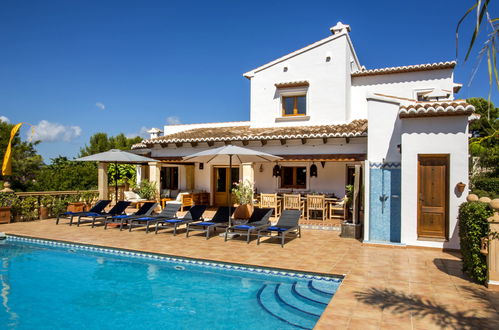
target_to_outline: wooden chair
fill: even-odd
[[[347,218],[347,198],[346,196],[340,201],[335,203],[331,203],[329,206],[329,218],[333,219],[334,218],[344,220],[348,219]]]
[[[260,194],[260,203],[259,207],[262,208],[272,208],[274,211],[274,215],[275,217],[279,217],[281,213],[281,200],[279,200],[277,194],[262,194],[264,193]]]
[[[307,219],[310,219],[310,212],[313,211],[321,211],[322,218],[323,222],[326,218],[327,210],[325,199],[325,195],[307,195]]]
[[[305,205],[305,201],[302,200],[300,194],[284,194],[283,197],[283,209],[296,209],[301,211],[301,215],[303,216],[304,209]]]

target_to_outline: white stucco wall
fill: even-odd
[[[342,34],[326,43],[258,72],[251,79],[251,110],[250,119],[253,127],[285,126],[302,125],[321,125],[345,121],[348,102],[347,80],[350,80],[350,48],[346,35]],[[299,81],[307,80],[309,84],[307,95],[307,115],[311,117],[308,121],[290,122],[282,122],[276,123],[275,119],[282,116],[280,90],[275,87],[275,83]],[[331,58],[330,62],[325,61],[327,57]],[[286,66],[288,72],[283,72]]]
[[[368,107],[368,151],[367,155],[370,162],[400,162],[400,154],[398,150],[397,145],[401,143],[400,132],[400,121],[398,118],[399,102],[395,100],[372,95],[368,95],[367,99]]]
[[[437,88],[452,91],[453,89],[453,69],[445,69],[443,70],[438,70],[389,74],[370,76],[352,77],[351,102],[351,115],[349,120],[364,118],[366,117],[368,107],[366,97],[367,93],[379,93],[387,95],[410,99],[414,99],[416,96],[415,91]],[[453,93],[451,92],[450,98],[453,99]]]
[[[402,220],[402,242],[408,245],[455,249],[459,248],[459,241],[457,221],[458,211],[458,206],[465,201],[465,193],[459,194],[455,192],[456,183],[462,182],[468,185],[468,125],[466,116],[460,116],[450,117],[442,117],[402,119],[402,171],[401,175],[402,187],[402,206],[401,210]],[[450,154],[449,175],[449,242],[440,242],[418,240],[417,235],[418,172],[417,170],[418,154]]]

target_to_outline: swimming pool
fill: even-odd
[[[0,326],[9,329],[76,329],[80,328],[99,329],[143,329],[166,328],[191,329],[283,329],[312,328],[315,324],[341,282],[341,278],[219,263],[127,251],[9,236],[6,241],[0,241],[0,300]]]

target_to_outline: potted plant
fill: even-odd
[[[63,213],[67,210],[68,202],[63,196],[60,196],[55,198],[54,199],[52,207],[51,214],[54,217]]]
[[[33,220],[38,218],[38,201],[36,197],[30,196],[26,196],[28,197],[22,198],[20,203],[21,211],[21,216],[23,221],[28,221]]]
[[[142,180],[139,185],[134,188],[133,191],[138,194],[141,198],[148,200],[156,200],[157,191],[156,186],[156,182],[146,180]]]
[[[84,202],[81,202],[81,195],[80,193],[76,193],[78,194],[68,196],[68,200],[69,202],[67,207],[67,211],[70,212],[83,212],[84,210],[84,206],[85,206]]]
[[[11,219],[12,211],[11,213],[12,206],[15,202],[17,198],[17,197],[14,193],[6,192],[1,192],[0,195],[0,223],[10,223]]]
[[[88,211],[91,209],[93,201],[94,201],[97,195],[95,192],[90,191],[86,191],[81,194],[81,198],[84,204],[84,211]]]
[[[50,209],[53,205],[54,201],[54,197],[49,195],[45,195],[47,196],[42,196],[40,199],[39,218],[41,220],[50,218],[49,217]]]
[[[238,206],[234,213],[234,219],[249,219],[251,215],[252,211],[252,202],[253,198],[254,190],[253,184],[247,180],[245,182],[241,181],[234,185],[236,186],[232,189],[232,193],[235,201]]]

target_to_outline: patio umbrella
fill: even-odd
[[[116,202],[118,199],[118,183],[117,183],[119,176],[118,163],[123,164],[136,164],[152,162],[156,162],[157,160],[121,150],[117,149],[111,149],[111,150],[75,159],[74,161],[93,161],[109,163],[114,163],[116,167],[115,178],[115,192]]]
[[[254,162],[272,162],[281,159],[281,157],[250,149],[231,145],[224,146],[207,150],[196,153],[189,156],[183,157],[183,160],[196,162],[211,163],[226,163],[228,160],[229,166],[229,181],[232,186],[232,164],[238,164]],[[230,190],[228,195],[229,217],[229,226],[231,226],[231,192]]]

